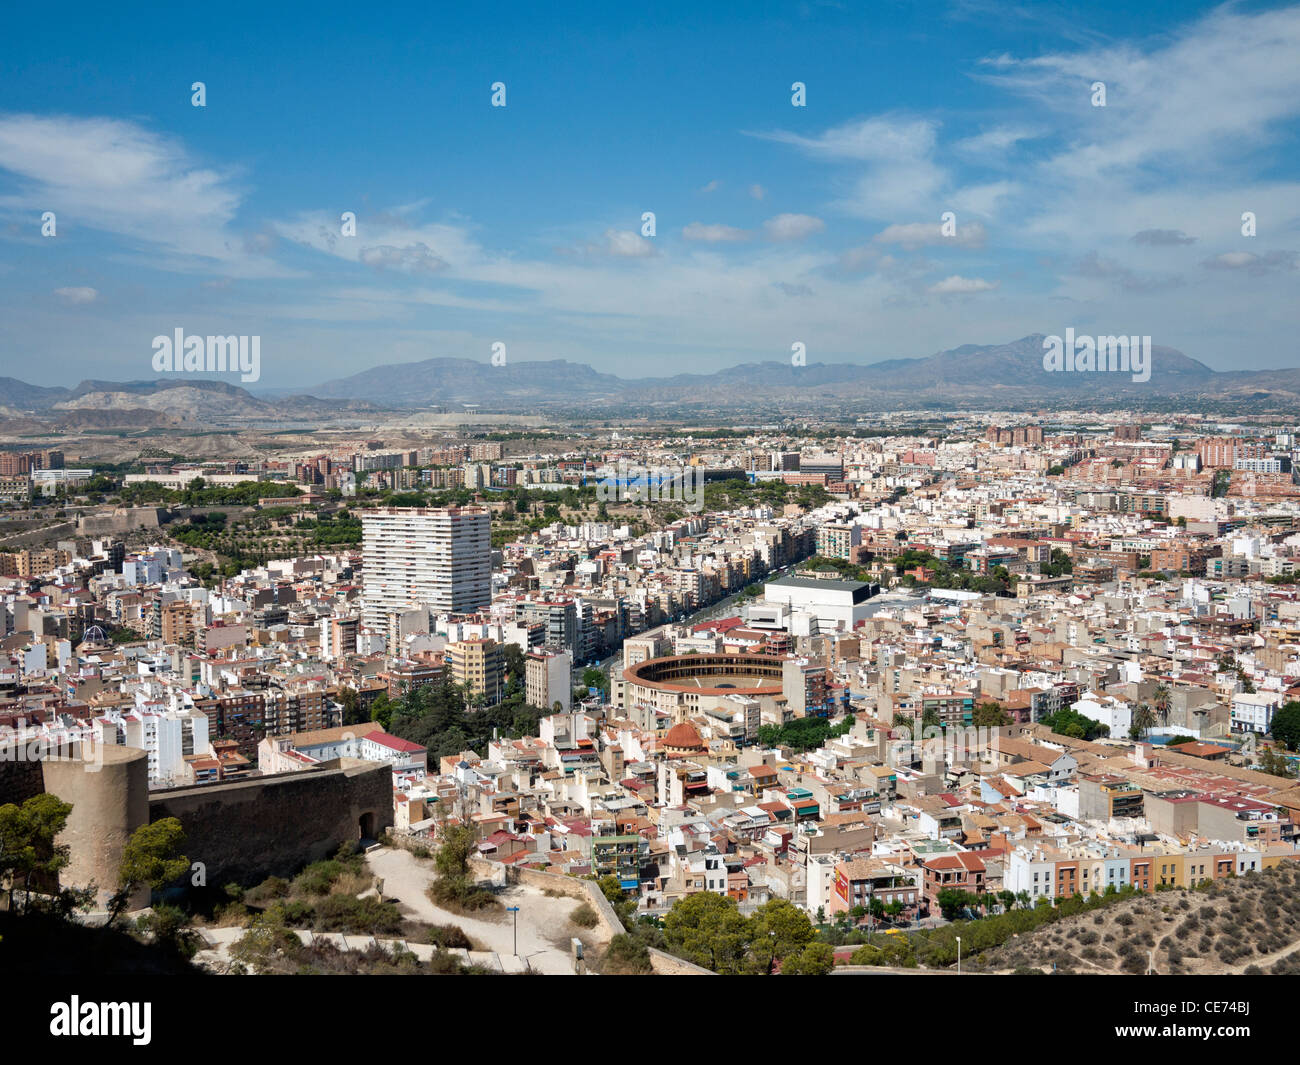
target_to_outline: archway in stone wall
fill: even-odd
[[[359,835],[359,839],[364,840],[376,840],[378,837],[378,818],[376,813],[372,811],[362,814],[358,821]]]

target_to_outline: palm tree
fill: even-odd
[[[1171,694],[1168,686],[1162,682],[1157,685],[1153,692],[1153,705],[1161,727],[1167,724],[1170,711]]]
[[[1143,702],[1136,705],[1133,710],[1130,732],[1130,739],[1139,739],[1148,734],[1155,723],[1155,716],[1148,704]]]

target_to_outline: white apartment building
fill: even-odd
[[[471,613],[489,608],[491,596],[490,516],[484,508],[442,508],[386,508],[363,512],[363,624],[373,632],[387,633],[389,615],[419,607],[447,613]]]
[[[1058,860],[1077,863],[1079,876],[1072,887],[1085,893],[1102,893],[1111,886],[1118,890],[1128,885],[1131,855],[1118,849],[1099,846],[1062,850],[1022,845],[1012,851],[1005,866],[1004,889],[1018,894],[1024,891],[1032,900],[1043,897],[1051,899],[1071,889],[1071,884],[1054,882]]]
[[[1263,734],[1269,732],[1274,713],[1280,707],[1283,697],[1280,692],[1259,692],[1255,693],[1239,692],[1232,696],[1230,723],[1231,731],[1235,733],[1248,732]]]
[[[1079,700],[1070,707],[1073,711],[1107,726],[1111,738],[1124,738],[1128,736],[1132,723],[1132,705],[1126,701],[1105,695],[1100,695],[1090,690],[1084,692]]]
[[[95,719],[90,726],[97,742],[122,745],[147,751],[148,778],[150,787],[167,787],[186,783],[185,758],[192,755],[211,755],[209,736],[209,720],[205,713],[192,710],[168,710],[158,703],[139,703],[135,709],[124,713],[116,710],[110,710]]]

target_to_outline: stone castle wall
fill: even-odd
[[[149,821],[176,816],[186,833],[185,855],[193,862],[202,862],[208,886],[219,886],[234,881],[250,887],[269,876],[290,876],[307,863],[329,857],[344,842],[376,837],[393,823],[392,772],[387,765],[342,758],[317,769],[225,783],[162,790],[149,795]]]
[[[184,852],[191,862],[203,862],[207,885],[218,886],[234,881],[251,886],[272,875],[290,876],[307,863],[332,855],[343,841],[376,838],[393,823],[392,772],[387,765],[342,758],[312,770],[191,787],[149,792],[146,751],[102,744],[93,760],[0,761],[0,804],[21,802],[45,791],[74,806],[66,828],[57,841],[70,847],[70,863],[60,877],[64,886],[97,886],[101,903],[116,886],[123,850],[132,832],[141,825],[171,816],[180,820],[187,837]]]

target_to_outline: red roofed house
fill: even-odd
[[[974,854],[961,852],[929,859],[923,864],[925,898],[932,912],[938,910],[938,896],[940,891],[948,889],[963,891],[973,894],[983,894],[986,890],[986,868],[984,862]]]

